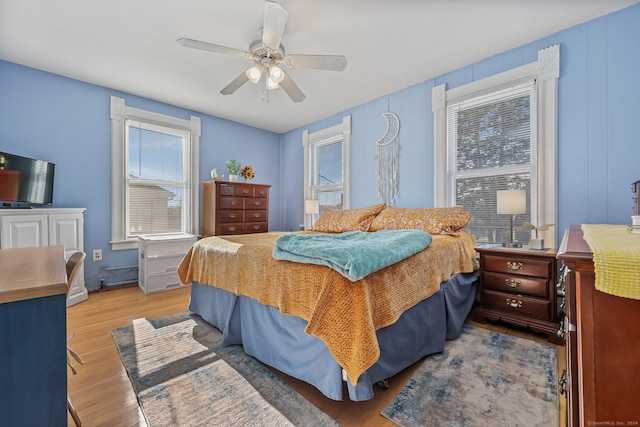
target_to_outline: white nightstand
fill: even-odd
[[[142,235],[138,236],[139,286],[145,294],[183,287],[178,275],[177,270],[180,263],[185,255],[198,238],[194,235],[183,233],[177,233],[174,234]]]

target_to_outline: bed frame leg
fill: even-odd
[[[389,379],[385,379],[385,380],[378,381],[376,384],[381,388],[384,390],[390,389],[389,388]]]

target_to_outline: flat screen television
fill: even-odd
[[[19,207],[35,205],[48,205],[52,204],[55,165],[49,162],[20,156],[4,152],[0,152],[0,203],[5,207]]]

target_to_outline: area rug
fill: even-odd
[[[189,312],[185,312],[155,320],[135,319],[131,325],[112,330],[112,334],[124,366],[129,376],[149,426],[338,426],[336,422],[305,399],[282,380],[255,359],[245,354],[241,346],[221,346],[221,333],[198,316]]]
[[[457,339],[446,342],[444,352],[427,357],[401,391],[382,412],[383,416],[403,427],[426,426],[559,426],[559,416],[557,386],[557,348],[552,346],[476,327],[465,325],[461,334]]]

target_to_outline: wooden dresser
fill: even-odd
[[[562,344],[562,340],[557,334],[559,324],[556,288],[557,272],[556,250],[531,250],[527,248],[504,248],[500,245],[476,246],[476,250],[480,255],[480,277],[479,300],[473,311],[473,320],[480,322],[487,320],[501,321],[527,328],[547,335],[551,342]]]
[[[565,233],[558,255],[565,267],[563,285],[567,302],[563,331],[566,347],[567,369],[560,379],[561,392],[567,393],[568,426],[620,425],[629,426],[638,426],[640,422],[640,300],[618,297],[595,290],[595,273],[592,253],[584,239],[580,225],[572,225]]]
[[[268,232],[269,204],[269,191],[270,185],[217,181],[204,182],[204,193],[203,218],[204,228],[203,233],[205,237],[215,235],[231,235]]]

